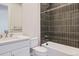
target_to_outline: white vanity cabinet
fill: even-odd
[[[29,47],[25,47],[23,48],[17,49],[10,52],[7,52],[0,55],[1,56],[30,56]]]
[[[30,56],[30,40],[23,40],[19,41],[11,42],[9,44],[7,41],[7,44],[1,45],[0,48],[0,56]]]
[[[12,51],[12,56],[29,56],[30,55],[29,52],[29,47],[25,47],[23,48]]]

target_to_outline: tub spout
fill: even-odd
[[[47,45],[48,45],[47,41],[46,44]]]

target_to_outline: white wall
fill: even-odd
[[[9,7],[9,29],[13,29],[15,25],[16,26],[18,27],[19,25],[19,27],[22,26],[23,31],[24,35],[31,37],[31,38],[36,37],[40,40],[40,3],[25,3],[21,5],[17,4],[10,4]]]
[[[24,4],[23,5],[23,33],[28,36],[33,37],[38,37],[39,40],[40,38],[40,3],[26,3]]]

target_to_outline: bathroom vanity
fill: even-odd
[[[30,50],[29,52],[30,48],[30,45],[29,47],[30,42],[28,37],[23,36],[19,36],[19,37],[12,38],[8,38],[0,40],[0,56],[29,56],[30,54]]]

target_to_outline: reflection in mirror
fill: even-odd
[[[0,33],[2,33],[6,30],[8,30],[8,6],[0,4]]]
[[[10,4],[9,8],[8,6],[9,14],[9,33],[13,33],[16,32],[14,33],[18,32],[22,32],[22,5],[21,5],[17,3],[13,3],[15,4]]]

